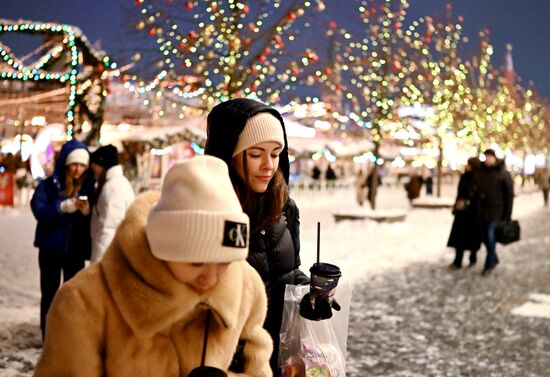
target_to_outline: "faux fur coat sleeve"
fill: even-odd
[[[245,341],[244,353],[245,363],[245,369],[244,373],[238,373],[228,372],[228,377],[245,376],[272,376],[272,370],[267,362],[273,351],[273,343],[263,326],[266,314],[267,303],[262,281],[260,277],[250,265],[246,264],[244,268],[251,271],[249,273],[252,278],[249,287],[252,292],[253,297],[252,302],[261,303],[261,305],[251,308],[248,319],[241,333],[241,339]]]
[[[101,305],[88,295],[83,295],[79,289],[63,289],[58,291],[47,317],[47,332],[52,335],[44,345],[43,354],[33,376],[46,377],[52,376],[61,377],[99,377],[105,375],[102,354],[101,343],[103,328],[101,323],[89,321],[95,317],[95,320],[106,317]]]

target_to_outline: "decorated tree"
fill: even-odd
[[[412,57],[410,46],[417,37],[406,33],[405,21],[409,5],[406,0],[385,0],[374,5],[366,1],[361,1],[358,10],[362,25],[362,31],[353,35],[344,29],[338,29],[339,39],[340,79],[346,93],[345,99],[351,103],[350,118],[363,127],[369,130],[369,136],[374,145],[372,153],[373,167],[371,171],[369,202],[372,208],[376,208],[376,198],[379,181],[378,176],[378,165],[384,162],[379,150],[382,144],[392,131],[391,126],[397,119],[397,111],[403,95],[403,89],[417,68],[417,64]]]
[[[548,129],[548,117],[549,109],[547,101],[536,94],[536,90],[532,88],[527,89],[522,86],[521,80],[514,71],[511,54],[512,48],[508,44],[505,65],[501,71],[492,69],[488,59],[479,59],[483,63],[476,66],[474,59],[469,66],[480,68],[477,72],[472,70],[469,81],[468,99],[473,104],[464,123],[472,126],[473,134],[477,136],[480,150],[495,144],[506,151],[511,151],[523,157],[525,166],[526,157],[530,154],[547,153],[549,136]],[[482,48],[487,45],[487,51],[493,51],[487,41],[487,31],[481,32],[482,40]]]
[[[532,88],[528,89],[523,88],[520,84],[517,84],[510,90],[504,81],[497,95],[498,102],[495,106],[498,110],[499,117],[502,121],[500,133],[495,133],[492,138],[506,150],[513,150],[517,155],[522,156],[524,166],[528,154],[547,153],[548,149],[548,126],[547,122],[548,107]],[[522,173],[522,178],[524,178],[525,171],[523,168]]]
[[[421,140],[426,140],[424,147],[438,149],[436,191],[437,197],[441,196],[441,182],[445,144],[449,139],[454,143],[454,138],[447,137],[462,131],[459,115],[463,109],[466,90],[465,82],[467,74],[467,69],[458,53],[459,45],[463,39],[461,22],[462,17],[453,20],[451,4],[446,5],[445,18],[436,22],[432,17],[423,17],[418,20],[406,31],[407,41],[416,53],[418,67],[414,76],[403,89],[404,102],[410,106],[421,103],[431,109],[426,120],[434,126],[418,130],[420,134],[428,132]]]
[[[171,90],[192,80],[201,91],[199,96],[203,101],[202,106],[207,109],[215,102],[237,96],[254,96],[266,102],[279,102],[282,94],[305,80],[314,70],[313,66],[319,59],[313,48],[304,46],[304,37],[310,30],[312,16],[324,9],[323,1],[292,0],[246,1],[242,0],[204,1],[200,0],[179,2],[168,0],[136,0],[135,4],[139,12],[136,27],[150,38],[150,42],[158,47],[157,54],[135,55],[134,60],[142,62],[152,59],[156,61],[157,78],[161,81],[170,81],[177,84],[164,86]]]
[[[491,63],[491,59],[493,52],[493,48],[489,40],[489,30],[483,30],[479,32],[480,42],[479,53],[464,63],[467,69],[467,74],[465,82],[465,94],[462,101],[464,105],[458,115],[462,121],[460,125],[460,129],[457,134],[460,137],[466,138],[469,144],[477,146],[479,152],[492,143],[488,137],[494,130],[498,130],[499,126],[495,119],[494,109],[492,105],[497,90],[499,73],[493,67]]]

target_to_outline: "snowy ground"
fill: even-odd
[[[441,377],[447,376],[520,377],[550,377],[550,233],[550,210],[540,208],[533,213],[520,218],[522,226],[522,240],[506,247],[497,246],[500,263],[490,276],[481,278],[480,273],[485,252],[480,252],[481,261],[472,269],[450,270],[446,266],[451,260],[450,254],[445,261],[414,264],[400,270],[371,276],[364,283],[355,285],[354,298],[352,302],[349,328],[347,372],[349,376]]]
[[[355,192],[344,189],[329,193],[295,192],[293,196],[301,211],[301,251],[303,270],[307,270],[316,259],[317,239],[317,221],[321,223],[321,261],[337,264],[342,269],[343,279],[352,284],[354,293],[350,326],[348,376],[355,376],[517,376],[516,372],[505,374],[486,373],[483,364],[477,369],[444,368],[444,359],[453,357],[429,342],[449,342],[448,347],[453,348],[453,338],[460,333],[442,331],[447,327],[438,322],[442,314],[437,311],[440,305],[461,315],[461,306],[445,306],[446,288],[456,285],[467,290],[482,284],[477,271],[468,270],[473,279],[459,279],[444,268],[452,259],[452,250],[445,247],[452,220],[450,209],[410,209],[404,190],[400,187],[382,187],[379,193],[378,213],[406,213],[405,221],[396,223],[379,223],[372,220],[334,221],[333,214],[345,212],[371,212],[355,204]],[[35,222],[27,206],[0,210],[0,376],[29,376],[40,351],[41,344],[38,325],[38,307],[39,297],[37,251],[32,245]],[[549,222],[539,222],[539,218],[548,218],[549,211],[542,210],[542,195],[531,186],[518,191],[513,216],[523,222],[538,224],[539,233],[533,235],[533,240],[526,239],[507,247],[499,247],[503,256],[502,270],[507,271],[506,251],[531,247]],[[408,339],[398,336],[401,322],[413,327],[441,326],[430,337],[413,331]],[[542,318],[538,330],[547,332],[540,335],[549,338],[549,319]],[[442,194],[447,197],[454,197],[456,186],[445,186]],[[493,307],[509,309],[510,301],[492,303]],[[541,347],[548,361],[550,353],[547,340]],[[532,293],[550,293],[547,286],[537,287]],[[506,294],[514,288],[492,283]],[[484,301],[475,299],[471,302],[486,308]],[[423,296],[413,299],[414,292],[422,292]],[[468,301],[467,295],[463,294],[457,300]],[[524,376],[539,376],[534,368],[532,373]],[[403,360],[389,360],[401,354]],[[424,310],[432,316],[422,317]],[[525,354],[532,351],[524,345]],[[416,355],[409,350],[421,351]]]

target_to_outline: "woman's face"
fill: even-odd
[[[96,181],[99,180],[100,176],[105,172],[105,168],[104,168],[98,164],[94,163],[93,162],[90,166],[94,174],[94,177]]]
[[[279,158],[282,148],[278,143],[269,141],[257,144],[250,148],[242,152],[233,158],[232,163],[238,175],[242,178],[244,182],[248,182],[250,189],[257,193],[262,193],[266,191],[269,183],[277,170],[279,165]],[[244,157],[246,153],[246,170],[245,172]]]
[[[87,169],[87,166],[79,163],[72,163],[68,165],[67,165],[66,169],[67,173],[67,176],[73,179],[74,180],[78,180],[84,173]]]
[[[229,263],[191,263],[167,261],[165,263],[172,274],[178,281],[186,285],[199,294],[203,293],[215,287],[229,266]]]

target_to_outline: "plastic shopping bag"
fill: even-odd
[[[345,364],[351,290],[349,284],[339,284],[335,297],[342,309],[338,312],[334,312],[334,316],[328,320],[316,321],[310,321],[300,316],[299,311],[301,299],[309,290],[309,285],[296,286],[292,285],[286,285],[284,308],[280,336],[280,346],[278,358],[279,372],[279,377],[345,377]]]

